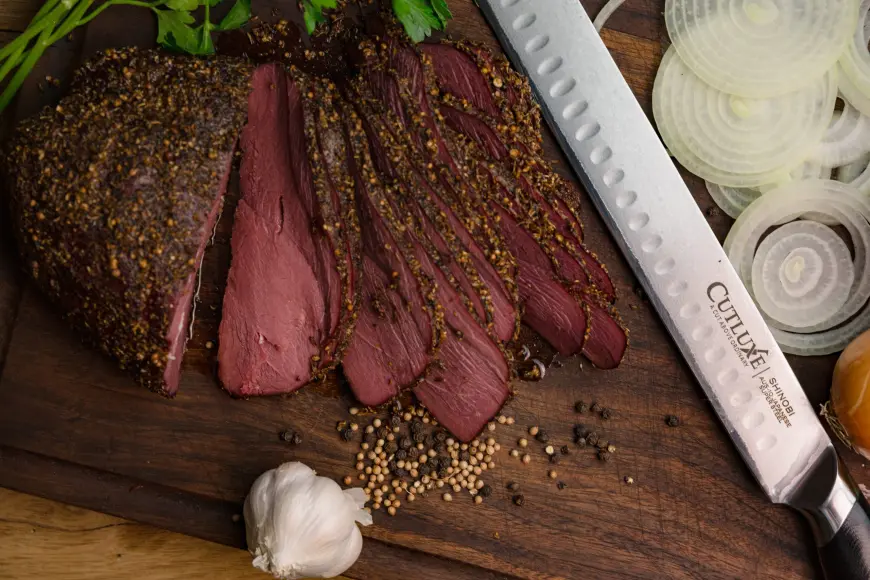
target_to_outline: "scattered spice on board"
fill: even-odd
[[[625,476],[624,480],[627,485],[633,485],[635,481],[633,477],[631,476]]]
[[[606,450],[601,450],[600,449],[597,456],[600,461],[607,462],[611,461],[612,457],[612,454]]]
[[[302,443],[302,438],[300,434],[292,430],[285,430],[280,433],[279,436],[282,441],[289,443],[293,445],[298,445]]]
[[[600,415],[602,419],[607,420],[611,419],[613,415],[613,414],[612,410],[608,408],[603,408]]]
[[[563,455],[569,455],[570,453],[570,449],[568,445],[562,445],[560,449],[560,453]]]
[[[564,490],[567,486],[567,484],[563,481],[559,481],[557,484],[557,488],[560,490]]]
[[[589,405],[584,402],[582,400],[575,403],[575,411],[578,413],[586,413],[589,409]]]
[[[520,487],[519,483],[515,482],[511,482],[506,485],[508,490],[514,492],[519,491]]]
[[[675,415],[668,415],[664,418],[666,423],[669,427],[678,427],[680,424],[680,419]]]
[[[521,494],[519,494],[514,496],[512,500],[515,505],[520,507],[524,505],[525,503],[525,497]]]
[[[590,408],[591,411],[596,414],[601,412],[602,408],[599,404],[598,402],[593,402]]]

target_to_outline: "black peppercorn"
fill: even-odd
[[[411,429],[412,433],[416,433],[422,431],[423,427],[423,423],[420,421],[415,419],[415,420],[411,422],[410,427],[410,431]]]
[[[595,446],[599,443],[600,439],[597,433],[593,432],[590,432],[585,436],[586,442],[589,445]]]
[[[612,454],[610,453],[606,450],[603,449],[598,451],[598,459],[604,462],[609,462],[611,459]]]
[[[407,476],[408,475],[408,471],[403,468],[397,468],[394,473],[396,477],[403,478]]]
[[[406,436],[401,438],[399,442],[399,446],[403,449],[406,450],[412,447],[413,446],[413,442],[411,438]]]
[[[395,460],[390,460],[387,465],[387,469],[391,472],[394,473],[398,468],[397,464]]]
[[[342,430],[340,434],[342,440],[346,442],[348,442],[352,440],[354,432],[351,428],[347,427]]]
[[[567,485],[565,482],[561,481],[560,480],[557,484],[557,488],[560,490],[566,489]]]
[[[541,428],[535,436],[536,440],[542,443],[546,443],[549,441],[549,437],[547,433],[542,429]]]
[[[588,411],[589,407],[585,402],[581,400],[575,403],[575,411],[578,413],[584,413]]]
[[[493,491],[490,485],[484,485],[479,491],[479,495],[480,495],[485,498],[489,497],[492,495],[492,491]]]
[[[595,402],[593,402],[590,408],[590,410],[594,413],[600,413],[602,409],[602,408],[599,403]]]
[[[459,460],[462,461],[467,461],[470,459],[471,455],[469,451],[468,450],[464,450],[459,452]]]
[[[390,424],[392,428],[397,428],[401,426],[402,421],[401,417],[397,415],[393,415],[390,419]]]
[[[560,459],[560,455],[554,454],[549,456],[549,462],[553,464],[558,464]]]
[[[419,431],[413,433],[413,438],[414,442],[419,443],[424,443],[426,439],[426,437],[424,433]]]
[[[575,444],[579,447],[584,447],[587,445],[587,441],[585,437],[579,437],[575,439]]]
[[[568,445],[564,445],[560,448],[560,452],[564,455],[569,455],[570,453],[570,449]]]
[[[445,444],[444,443],[436,442],[433,448],[437,453],[443,453],[446,448]]]
[[[608,420],[612,418],[612,410],[608,408],[604,408],[601,412],[601,418],[605,420]]]
[[[412,461],[418,458],[419,454],[419,452],[416,448],[412,447],[407,452],[407,459],[412,460]]]
[[[397,444],[393,441],[387,441],[384,447],[384,450],[389,454],[393,454],[397,452],[398,448]]]
[[[514,492],[519,491],[520,487],[519,483],[515,482],[511,482],[506,485],[508,490]]]
[[[680,425],[680,421],[678,417],[674,415],[667,415],[665,419],[666,423],[669,427],[676,427]]]
[[[430,474],[431,473],[431,469],[429,465],[425,463],[423,464],[422,464],[418,467],[418,471],[421,476],[426,476]]]
[[[575,424],[573,428],[573,433],[576,438],[580,437],[585,436],[586,432],[588,431],[585,425],[579,424]]]
[[[408,456],[407,452],[403,449],[399,449],[395,454],[396,461],[397,460],[405,460]]]
[[[449,474],[447,469],[445,468],[441,468],[437,473],[438,477],[441,479],[447,478]]]
[[[392,431],[388,428],[389,427],[383,426],[377,430],[377,434],[379,438],[384,439],[386,439],[387,435]]]
[[[513,503],[518,506],[523,506],[525,502],[525,498],[522,494],[518,494],[513,497]]]
[[[281,432],[279,436],[282,441],[289,443],[293,445],[298,445],[302,443],[302,439],[301,435],[297,432],[290,430],[286,430]]]
[[[439,443],[444,443],[448,437],[446,432],[442,431],[438,431],[434,436],[435,441]]]

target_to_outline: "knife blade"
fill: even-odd
[[[738,276],[579,0],[478,0],[478,4],[515,67],[529,77],[545,118],[570,162],[742,456],[771,501],[791,505],[809,517],[829,578],[870,578],[870,508],[840,464],[831,441],[751,297]]]

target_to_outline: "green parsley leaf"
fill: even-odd
[[[200,6],[200,0],[168,0],[165,5],[165,7],[173,11],[181,11],[188,12],[194,10]]]
[[[220,31],[234,30],[240,28],[250,20],[251,16],[251,0],[237,0],[229,12],[214,29]]]
[[[195,30],[189,26],[195,21],[192,15],[187,12],[179,12],[168,10],[154,10],[158,21],[158,31],[157,42],[163,46],[175,50],[186,51],[190,48],[195,48],[197,44],[197,38]]]
[[[446,26],[449,20],[452,19],[452,14],[450,11],[446,0],[431,0],[434,11],[440,20],[442,24],[442,31]]]
[[[430,35],[433,29],[443,29],[443,25],[441,20],[436,14],[428,0],[393,0],[392,2],[394,11],[397,17],[404,27],[407,33],[414,42],[420,42]]]
[[[319,23],[327,22],[323,13],[323,9],[329,9],[336,8],[337,4],[337,0],[303,0],[304,20],[308,34],[312,34]]]

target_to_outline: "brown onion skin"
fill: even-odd
[[[866,331],[850,343],[840,356],[834,370],[831,394],[831,401],[835,415],[844,428],[855,450],[865,457],[870,458],[870,331]]]

